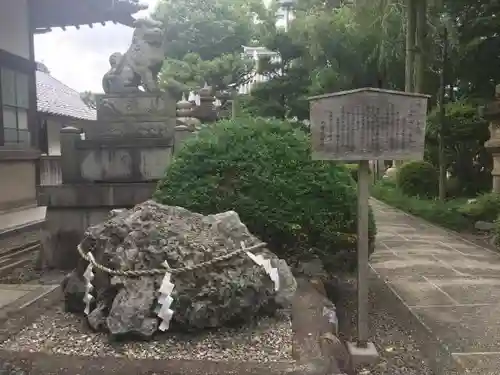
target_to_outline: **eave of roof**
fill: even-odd
[[[46,32],[55,27],[61,27],[63,28],[71,26],[90,25],[97,23],[103,24],[109,21],[126,25],[131,27],[135,19],[131,15],[147,8],[147,5],[139,2],[139,0],[38,0],[31,2],[32,9],[31,10],[34,15],[33,20],[35,33],[41,33]]]

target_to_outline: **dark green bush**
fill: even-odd
[[[356,242],[356,186],[345,166],[337,163],[311,160],[309,136],[289,123],[277,120],[238,118],[217,123],[200,131],[196,137],[188,140],[173,161],[159,185],[153,198],[162,203],[176,205],[205,214],[234,210],[253,233],[269,244],[271,249],[282,257],[291,260],[315,254],[319,255],[332,271],[352,270],[355,266]],[[372,246],[375,235],[374,219],[370,211],[370,242]]]
[[[345,164],[346,168],[348,169],[350,173],[352,178],[357,182],[358,180],[358,174],[359,164]],[[371,175],[371,171],[370,169],[370,173]]]
[[[418,197],[411,197],[404,194],[390,181],[383,180],[372,187],[372,196],[392,206],[441,226],[458,231],[471,230],[474,223],[461,213],[460,211],[467,199],[458,199],[443,201],[435,199],[422,199]]]
[[[492,177],[491,179],[492,161],[491,156],[484,146],[490,136],[487,122],[479,115],[477,105],[463,101],[447,103],[443,136],[445,153],[446,169],[457,182],[455,195],[466,196],[473,196],[491,190]],[[440,124],[438,108],[429,114],[426,130],[425,159],[438,168],[438,140]]]
[[[496,219],[495,224],[495,228],[493,232],[494,235],[493,242],[496,247],[500,249],[500,216]]]
[[[487,193],[477,197],[475,201],[468,203],[461,207],[460,212],[469,218],[474,221],[484,221],[491,222],[495,221],[498,217],[500,213],[500,195],[496,193]]]
[[[345,164],[345,166],[349,171],[351,175],[351,176],[357,183],[358,179],[358,173],[359,165],[357,164]]]
[[[409,196],[434,197],[437,195],[438,187],[438,175],[436,170],[430,163],[423,161],[412,161],[402,165],[398,170],[396,178],[398,188],[405,194]]]
[[[446,179],[446,196],[450,198],[456,198],[462,196],[461,184],[458,178],[456,177],[451,177]]]

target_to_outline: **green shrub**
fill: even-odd
[[[458,231],[469,230],[473,228],[473,222],[460,212],[462,206],[466,203],[466,199],[461,199],[442,201],[435,199],[422,199],[418,197],[410,197],[402,193],[392,181],[383,180],[372,187],[372,196],[394,207],[444,227]]]
[[[356,186],[345,166],[337,163],[311,160],[309,136],[288,122],[273,120],[239,118],[234,120],[222,121],[200,131],[196,137],[188,140],[173,161],[159,185],[154,197],[158,202],[180,206],[205,214],[235,210],[251,232],[269,244],[271,249],[281,257],[291,260],[317,253],[332,271],[352,270],[355,265],[356,241]],[[375,235],[374,217],[370,211],[370,242],[372,246]]]
[[[351,175],[351,176],[357,183],[358,179],[358,173],[359,165],[357,164],[345,164],[345,166],[349,171]]]
[[[438,175],[435,169],[430,163],[423,161],[412,161],[402,165],[397,172],[396,180],[398,188],[405,194],[409,196],[434,197],[437,195],[438,189]]]
[[[358,174],[359,164],[345,164],[345,166],[349,171],[351,175],[351,176],[357,183],[358,179]],[[371,170],[369,172],[371,175]]]
[[[455,194],[462,196],[475,196],[481,193],[491,190],[492,179],[491,175],[492,161],[490,153],[485,149],[484,144],[490,137],[487,121],[479,115],[477,105],[464,101],[450,103],[445,106],[446,112],[443,135],[445,155],[446,169],[452,177],[457,179],[458,185]],[[438,144],[440,123],[439,108],[429,114],[426,130],[425,159],[438,168]]]
[[[500,216],[496,219],[495,224],[495,228],[493,232],[494,237],[493,239],[494,245],[498,248],[500,248]]]
[[[469,218],[473,221],[484,221],[491,222],[495,221],[498,217],[500,213],[500,195],[496,193],[489,193],[478,196],[475,201],[463,205],[460,210],[461,213]]]

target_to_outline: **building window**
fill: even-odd
[[[29,75],[5,68],[0,68],[0,75],[1,99],[3,122],[3,137],[4,145],[17,145],[30,146],[30,133],[28,127],[29,91]]]

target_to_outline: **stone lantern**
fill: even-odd
[[[200,104],[195,107],[195,117],[206,123],[211,122],[217,121],[217,113],[214,104],[215,99],[214,95],[214,91],[212,87],[205,83],[204,87],[199,90],[198,92]]]
[[[485,148],[491,153],[493,161],[493,166],[492,175],[493,179],[492,190],[496,193],[500,193],[500,85],[497,84],[495,92],[495,100],[482,108],[482,114],[484,118],[490,122],[489,131],[490,129],[490,139],[485,144]]]
[[[194,105],[186,99],[185,95],[183,95],[181,100],[177,103],[177,117],[180,118],[188,117],[192,115],[193,111]]]

